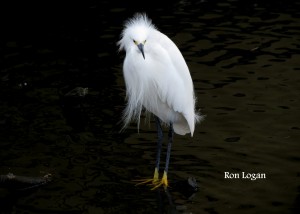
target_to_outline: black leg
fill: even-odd
[[[167,150],[166,159],[165,172],[168,173],[169,161],[170,160],[171,148],[173,141],[173,133],[174,135],[173,125],[171,122],[170,125],[168,135],[168,143]]]
[[[157,145],[157,151],[156,162],[156,166],[155,164],[157,172],[159,171],[160,159],[162,145],[163,135],[161,124],[161,122],[159,118],[155,116],[156,123],[157,129],[157,134],[158,138]]]
[[[156,123],[157,129],[157,134],[158,138],[157,145],[157,152],[155,168],[153,179],[148,179],[136,180],[138,181],[142,181],[136,185],[146,184],[151,182],[154,186],[152,189],[152,190],[157,188],[163,184],[162,182],[159,182],[159,171],[160,159],[162,144],[163,134],[161,124],[161,122],[159,118],[155,116]],[[165,183],[167,184],[166,176],[165,174],[165,178],[166,182]],[[165,186],[167,186],[166,184]]]

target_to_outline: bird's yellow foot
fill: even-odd
[[[155,169],[153,178],[149,179],[143,179],[133,180],[139,183],[136,184],[136,186],[145,184],[150,185],[156,186],[159,182],[159,175],[158,170],[156,167]]]
[[[168,186],[167,173],[165,170],[162,178],[160,181],[159,178],[158,170],[156,167],[155,170],[154,175],[152,179],[145,179],[133,180],[139,183],[136,184],[136,186],[140,185],[144,185],[144,184],[152,186],[151,190],[154,190],[162,186],[163,186],[165,190]]]
[[[161,186],[163,186],[165,190],[166,188],[167,190],[168,186],[167,173],[165,170],[162,178],[160,182],[157,182],[151,190],[154,190]]]

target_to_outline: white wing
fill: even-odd
[[[151,48],[157,52],[156,62],[150,63],[155,65],[159,64],[161,65],[153,69],[157,70],[158,75],[156,75],[155,81],[158,87],[157,92],[162,102],[167,104],[168,107],[174,111],[175,117],[172,121],[174,125],[174,131],[179,134],[185,134],[189,132],[193,135],[195,124],[197,117],[195,113],[195,100],[194,93],[193,84],[188,67],[181,53],[175,44],[166,36],[158,31],[156,31],[154,38],[157,42],[155,47]],[[154,41],[151,45],[153,45]]]

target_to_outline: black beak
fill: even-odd
[[[144,45],[141,43],[137,45],[142,54],[144,59],[145,59],[144,50]]]

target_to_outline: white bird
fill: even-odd
[[[137,121],[139,127],[140,116],[142,109],[155,115],[158,132],[157,155],[153,179],[144,180],[140,183],[147,183],[151,182],[156,188],[162,185],[166,188],[168,184],[167,176],[172,143],[173,139],[173,132],[182,135],[189,133],[193,136],[196,122],[201,120],[203,116],[195,111],[195,101],[196,101],[192,79],[187,65],[181,53],[175,44],[167,36],[162,33],[153,25],[151,20],[144,14],[137,14],[127,21],[121,35],[121,39],[118,43],[120,51],[125,49],[126,55],[123,65],[123,73],[126,85],[126,89],[127,105],[123,116],[125,128],[132,120]],[[161,121],[165,124],[169,125],[168,142],[165,167],[162,179],[159,182],[159,165],[163,134],[162,135]]]

